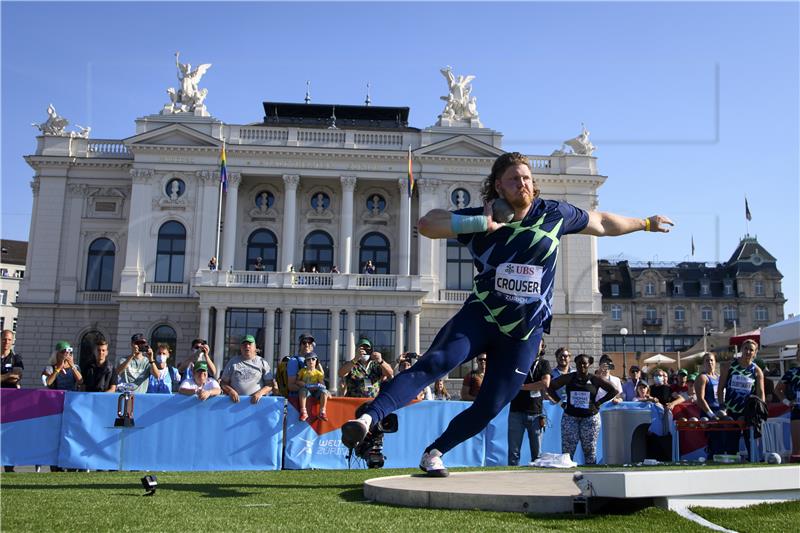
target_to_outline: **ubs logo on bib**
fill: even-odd
[[[543,267],[536,265],[532,265],[509,263],[503,263],[497,271],[495,279],[495,290],[500,293],[507,295],[513,300],[518,301],[527,301],[541,295],[541,284],[543,272]]]

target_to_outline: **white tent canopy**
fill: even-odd
[[[781,346],[791,344],[800,344],[800,315],[798,315],[766,327],[761,330],[761,344],[768,346]]]
[[[675,363],[675,359],[673,359],[663,354],[659,353],[644,360],[643,363],[650,364]]]

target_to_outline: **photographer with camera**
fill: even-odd
[[[599,364],[599,372],[597,375],[612,384],[613,386],[618,392],[611,400],[614,403],[619,403],[623,401],[622,390],[622,385],[621,381],[618,377],[611,375],[610,371],[615,368],[613,361],[607,354],[603,354],[600,359]],[[598,391],[597,396],[598,400],[602,398],[607,394],[603,389]]]
[[[207,371],[210,377],[217,377],[217,369],[210,354],[210,348],[206,339],[195,338],[191,344],[192,348],[192,352],[178,365],[177,370],[183,375],[185,379],[191,377],[195,363],[202,361],[207,363]]]
[[[381,383],[393,378],[394,372],[391,367],[383,358],[381,352],[373,351],[371,342],[365,337],[361,337],[358,342],[357,355],[342,366],[339,371],[339,377],[343,379],[345,386],[344,397],[374,397],[378,395]]]
[[[47,387],[56,390],[64,390],[77,391],[79,387],[83,382],[83,378],[79,368],[74,362],[73,357],[73,349],[69,343],[65,341],[59,341],[56,345],[55,351],[48,362],[48,366],[43,371],[43,375]]]
[[[541,342],[538,355],[532,365],[518,394],[510,403],[508,422],[508,466],[518,466],[520,459],[520,450],[525,432],[527,431],[530,447],[531,461],[535,461],[540,455],[542,444],[542,437],[547,421],[543,411],[543,394],[546,394],[551,378],[550,374],[551,370],[550,365],[544,356],[545,352],[545,343]]]
[[[142,333],[136,333],[131,338],[131,351],[130,355],[121,357],[117,360],[116,372],[120,383],[130,383],[136,386],[134,393],[146,393],[149,385],[150,368],[153,352]]]

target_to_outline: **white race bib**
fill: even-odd
[[[737,374],[731,375],[730,384],[730,388],[738,392],[743,393],[749,393],[752,389],[754,379],[748,377],[743,375]]]
[[[536,398],[541,397],[541,392],[539,391],[529,391],[530,393],[530,397],[532,398]]]
[[[495,290],[501,293],[518,297],[529,298],[541,295],[542,289],[541,284],[543,273],[543,267],[536,265],[532,265],[509,263],[504,263],[496,268],[495,283]]]
[[[582,409],[589,409],[590,397],[590,391],[570,391],[570,405],[575,408]]]

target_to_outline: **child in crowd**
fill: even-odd
[[[327,391],[324,381],[324,374],[317,366],[318,357],[313,352],[305,356],[305,367],[301,369],[298,373],[296,382],[299,388],[300,422],[309,419],[306,407],[307,397],[310,396],[319,400],[320,408],[318,418],[322,420],[328,420],[326,412],[326,406],[328,398],[331,394]]]
[[[437,379],[434,384],[434,390],[433,392],[434,400],[446,401],[450,400],[450,395],[446,387],[445,381],[442,379]]]

